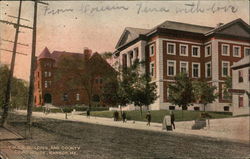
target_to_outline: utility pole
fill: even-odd
[[[31,130],[32,123],[31,119],[32,115],[32,109],[34,102],[34,76],[36,61],[36,56],[35,58],[36,50],[36,41],[37,23],[37,7],[38,3],[44,4],[47,5],[49,4],[42,2],[38,2],[38,0],[34,0],[34,11],[33,28],[32,45],[31,61],[30,74],[30,81],[29,88],[28,101],[27,116],[26,133],[26,138],[30,138],[32,137]]]
[[[32,137],[31,134],[31,127],[32,123],[31,119],[32,113],[32,109],[34,98],[33,91],[34,93],[34,80],[35,62],[36,44],[36,36],[37,18],[37,0],[35,0],[34,5],[33,29],[32,44],[31,60],[30,75],[30,79],[28,99],[27,116],[26,133],[26,138]]]
[[[11,61],[10,70],[7,81],[7,87],[6,89],[4,102],[3,107],[3,111],[1,125],[2,126],[4,127],[7,123],[8,113],[10,102],[11,87],[13,78],[14,67],[15,65],[15,60],[17,47],[18,37],[20,21],[21,13],[22,4],[22,0],[20,0],[18,13],[17,24],[14,26],[16,27],[15,38],[13,47],[13,51]]]

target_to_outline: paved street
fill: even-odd
[[[108,126],[83,122],[66,120],[58,120],[45,117],[36,117],[34,121],[34,128],[32,129],[33,139],[28,141],[26,140],[15,141],[27,147],[32,146],[33,150],[38,153],[34,153],[28,158],[32,158],[36,154],[38,159],[41,155],[49,159],[61,159],[73,158],[77,159],[86,158],[148,158],[250,158],[249,145],[244,143],[234,142],[217,138],[212,138],[200,136],[187,135],[183,133],[167,132],[153,130],[161,127],[155,125],[148,127],[138,124],[138,129],[142,129],[143,126],[154,131],[149,131],[123,128],[116,126]],[[24,126],[25,117],[21,116],[11,115],[11,125],[17,130],[18,134],[24,135]],[[93,119],[87,119],[86,117],[80,116],[85,120],[89,120],[93,121]],[[112,123],[121,124],[112,121]],[[134,123],[125,123],[128,125]]]

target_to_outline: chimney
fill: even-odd
[[[84,47],[83,51],[84,57],[85,59],[89,59],[91,55],[92,51],[92,49],[91,51],[88,47]]]
[[[225,24],[223,23],[217,23],[216,28],[217,28],[221,26]]]

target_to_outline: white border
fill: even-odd
[[[192,50],[191,51],[192,57],[200,57],[200,46],[194,46],[196,45],[192,46]],[[197,56],[193,55],[193,48],[198,48],[198,55]]]
[[[241,57],[241,46],[237,46],[233,45],[233,57]],[[235,48],[239,48],[239,52],[237,53],[240,55],[235,55]]]
[[[222,61],[221,64],[221,77],[225,77],[230,76],[230,62],[228,61]],[[228,64],[228,75],[224,75],[223,72],[223,64],[226,63]]]
[[[152,77],[155,77],[156,73],[155,68],[155,62],[154,61],[150,62],[149,70],[150,69],[149,71],[150,73],[151,78]],[[153,76],[152,75],[151,69],[152,69],[151,65],[154,64]]]
[[[187,44],[180,44],[179,47],[179,56],[188,56],[188,55],[189,51],[188,53],[189,48]],[[186,54],[181,54],[181,47],[184,46],[187,48],[185,50]]]
[[[244,56],[249,56],[250,54],[248,55],[246,55],[246,50],[249,49],[250,49],[250,47],[244,47]]]
[[[186,66],[187,71],[186,72],[188,76],[189,72],[189,64],[188,66],[189,62],[187,61],[180,61],[179,66],[179,71],[181,74],[181,64],[184,63],[185,63],[187,67]]]
[[[210,44],[208,45],[206,45],[205,48],[205,57],[210,57],[212,54],[212,45]],[[210,55],[208,55],[207,48],[210,47]]]
[[[154,44],[150,44],[152,45],[149,45],[149,55],[150,57],[154,56],[155,52],[155,48]],[[153,47],[153,52],[151,52],[151,48]]]
[[[201,63],[193,62],[192,63],[192,78],[200,78],[201,73],[200,64]],[[194,77],[194,72],[193,67],[194,69],[193,65],[196,64],[198,64],[198,68],[199,72],[198,73],[198,77]]]
[[[176,61],[174,60],[167,60],[167,72],[167,76],[175,76],[176,74]],[[174,62],[174,75],[169,75],[168,69],[169,65],[168,64],[170,62]]]
[[[221,44],[221,55],[224,56],[230,56],[230,45],[228,44]],[[223,54],[223,47],[226,46],[228,47],[227,54]]]
[[[166,46],[167,44],[166,49],[168,55],[176,55],[176,43],[167,42]],[[174,46],[174,51],[173,49],[174,52],[173,53],[169,53],[168,50],[168,46],[169,44]]]
[[[212,76],[212,62],[210,61],[208,62],[206,62],[205,65],[205,77],[207,78],[211,78]],[[207,67],[208,69],[207,65],[210,64],[210,76],[207,76]]]

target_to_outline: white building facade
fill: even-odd
[[[233,114],[234,116],[239,115],[245,115],[250,114],[250,98],[249,100],[250,94],[250,56],[246,56],[245,58],[236,63],[232,66],[232,96]]]

